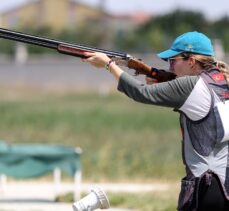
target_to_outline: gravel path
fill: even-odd
[[[0,186],[0,211],[73,211],[72,204],[68,203],[57,203],[53,202],[55,198],[56,194],[66,193],[73,191],[74,183],[61,183],[58,188],[52,183],[44,182],[9,182],[4,188]],[[165,191],[174,186],[174,184],[160,184],[156,183],[144,184],[116,184],[112,183],[106,184],[102,184],[83,183],[81,186],[81,191],[89,193],[92,187],[97,186],[101,188],[106,192],[130,192],[134,193],[141,192]],[[115,211],[125,211],[125,209],[114,209],[112,208],[108,210]]]

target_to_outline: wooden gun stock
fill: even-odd
[[[176,78],[176,76],[174,73],[165,71],[165,70],[155,68],[148,65],[141,61],[142,60],[134,59],[133,58],[128,61],[128,65],[127,66],[131,69],[135,69],[135,71],[136,75],[141,74],[145,75],[148,77],[154,78],[155,79],[159,82],[164,82],[172,80]]]

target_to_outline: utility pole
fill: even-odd
[[[110,31],[110,17],[108,17],[108,15],[106,11],[106,8],[107,0],[99,0],[98,5],[98,7],[101,13],[100,22],[99,26],[101,27],[100,31],[104,31],[103,37],[103,41],[101,45],[102,48],[111,48],[112,38],[113,35],[112,34]]]
[[[99,0],[99,7],[101,11],[104,11],[106,7],[106,0]]]

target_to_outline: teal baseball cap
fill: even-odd
[[[165,60],[169,58],[173,57],[181,53],[183,53],[185,52],[197,54],[210,56],[214,56],[214,52],[213,47],[211,41],[207,36],[202,33],[195,31],[191,32],[187,32],[177,37],[169,49],[158,54],[157,54],[160,58]]]

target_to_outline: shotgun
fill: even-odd
[[[119,52],[106,50],[98,48],[91,47],[84,45],[74,44],[69,42],[65,42],[53,39],[48,39],[50,38],[36,36],[29,34],[24,33],[6,29],[0,27],[0,38],[31,44],[48,48],[54,49],[60,53],[82,58],[86,58],[84,54],[86,52],[98,52],[105,53],[109,57],[115,61],[118,65],[125,66],[131,69],[134,69],[136,75],[142,74],[155,79],[159,82],[163,82],[168,81],[173,79],[177,76],[170,72],[152,67],[144,63],[142,60],[134,58],[134,57],[128,54]]]

